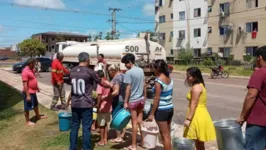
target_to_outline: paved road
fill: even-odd
[[[246,86],[249,80],[245,79],[209,79],[208,77],[204,77],[206,86],[208,93],[208,108],[213,120],[217,120],[221,118],[230,118],[234,117],[234,118],[238,116],[241,110],[244,98],[246,94]],[[181,124],[185,118],[185,115],[187,110],[188,102],[186,99],[186,95],[189,89],[189,88],[184,85],[185,76],[182,74],[173,73],[172,76],[175,82],[174,95],[175,115],[173,119],[176,123]],[[50,73],[41,73],[42,78],[38,80],[43,83],[50,84]],[[67,85],[66,88],[68,90],[71,88]]]

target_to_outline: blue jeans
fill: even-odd
[[[247,124],[246,131],[246,146],[245,150],[263,150],[265,148],[266,144],[266,127],[260,126],[255,125]]]
[[[92,150],[91,143],[91,133],[92,117],[93,109],[91,108],[72,108],[72,120],[70,136],[70,146],[69,150],[77,150],[78,134],[78,133],[80,126],[81,120],[82,122],[82,127],[83,131],[82,135],[83,143],[83,150]]]

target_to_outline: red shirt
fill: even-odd
[[[52,77],[52,84],[57,84],[58,82],[60,83],[64,83],[63,77],[65,72],[65,74],[69,74],[69,72],[58,59],[55,59],[52,63],[52,73],[51,71]]]
[[[35,94],[37,92],[38,88],[38,82],[36,77],[34,71],[27,66],[23,69],[23,70],[21,75],[22,79],[23,82],[27,82],[28,88],[28,92],[31,94]],[[23,91],[25,91],[24,89],[23,87]]]
[[[98,85],[97,88],[96,92],[98,92],[96,93],[103,96],[101,97],[106,97],[102,99],[100,103],[100,112],[107,113],[112,111],[112,97],[110,96],[110,92],[111,92],[109,88],[105,88],[100,85]]]
[[[251,77],[249,81],[248,88],[254,88],[258,90],[258,96],[250,113],[248,117],[247,122],[249,124],[257,125],[266,127],[266,88],[266,66],[255,71],[254,72]]]

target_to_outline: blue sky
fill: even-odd
[[[121,33],[121,38],[135,37],[139,31],[153,30],[154,26],[153,22],[154,18],[154,0],[0,0],[0,47],[10,46],[12,44],[16,44],[36,33],[51,31],[71,32],[94,35],[100,31],[107,32],[111,30],[111,24],[107,22],[111,17],[111,12],[109,11],[109,7],[117,8],[121,8],[122,11],[117,12],[117,22],[118,20],[117,28]],[[134,19],[130,19],[126,17],[136,18]],[[95,14],[89,14],[91,13],[97,13]],[[78,13],[73,12],[74,10]]]

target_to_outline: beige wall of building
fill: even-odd
[[[209,49],[212,49],[212,52],[218,52],[225,57],[227,57],[228,53],[223,51],[221,48],[230,48],[230,54],[234,54],[234,59],[238,60],[242,60],[245,53],[253,53],[252,47],[257,47],[261,46],[266,45],[266,10],[265,8],[266,4],[266,0],[251,0],[247,2],[244,0],[208,0],[209,8],[211,8],[211,12],[209,12],[208,26],[212,28],[211,33],[208,33],[208,45]],[[225,2],[229,2],[229,12],[230,10],[228,17],[225,13],[225,17],[220,17],[220,4],[227,3]],[[231,33],[226,35],[220,35],[220,27],[226,25],[231,26]],[[257,28],[257,37],[252,39],[252,32]]]
[[[172,31],[173,33],[173,1],[171,0],[156,0],[155,9],[155,18],[156,22],[155,27],[155,32],[158,33],[159,43],[160,44],[165,48],[166,52],[167,60],[172,61],[174,61],[173,41],[173,39],[171,33]],[[165,16],[165,20],[164,22],[160,22],[160,16]],[[163,39],[162,33],[163,34],[165,34],[165,38]],[[160,5],[161,4],[163,5]]]

